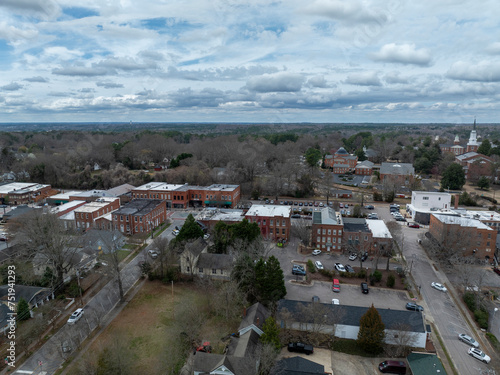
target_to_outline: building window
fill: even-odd
[[[316,243],[317,241],[319,243],[321,239],[320,235],[319,237],[318,235]]]
[[[263,220],[263,224],[265,227],[266,223],[266,220]]]
[[[331,229],[328,229],[328,235],[331,235]]]
[[[325,235],[326,234],[326,230],[323,228],[322,230],[322,234]]]
[[[286,234],[286,230],[284,227],[282,230],[282,235],[285,235]]]
[[[190,268],[188,265],[186,268],[187,273],[188,272],[190,272]]]
[[[341,238],[338,238],[338,242],[340,245],[341,241]]]
[[[270,225],[272,226],[273,225],[273,221],[275,220],[271,219],[270,220]]]
[[[282,220],[282,226],[286,226],[286,224],[285,220]]]
[[[429,200],[429,197],[423,197],[423,200]]]
[[[322,242],[326,242],[326,241],[325,237],[322,237]]]
[[[368,236],[365,236],[365,241],[368,241]]]
[[[217,273],[215,268],[212,269],[212,274],[216,274]]]
[[[123,216],[121,214],[120,219],[120,221],[123,221]]]
[[[338,232],[339,237],[340,236],[342,235],[342,231],[340,229]]]
[[[317,230],[317,234],[321,234],[321,230],[319,227]]]
[[[138,216],[134,217],[134,221],[137,222],[138,220],[137,221],[137,217]]]
[[[199,268],[199,273],[203,273],[203,268]]]
[[[332,232],[333,235],[336,235],[336,229],[333,229]]]
[[[127,215],[126,217],[126,222],[130,221],[129,220],[129,217]]]
[[[271,236],[273,233],[273,229],[271,226],[270,231]]]
[[[336,237],[333,237],[332,239],[332,243],[336,243]]]

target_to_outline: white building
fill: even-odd
[[[448,212],[451,208],[451,202],[452,194],[448,193],[419,191],[413,191],[411,203],[407,205],[406,209],[414,221],[423,224],[429,224],[430,220],[430,214],[438,212]]]

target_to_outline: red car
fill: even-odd
[[[494,266],[493,271],[499,275],[500,275],[500,269],[496,267],[495,268]]]
[[[412,228],[420,228],[420,225],[416,223],[409,223],[408,226]]]

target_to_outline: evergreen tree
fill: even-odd
[[[373,304],[361,318],[357,341],[358,345],[367,352],[373,354],[379,354],[382,350],[382,346],[385,336],[385,326],[378,311],[376,309]]]
[[[314,167],[318,165],[318,161],[322,159],[321,151],[318,149],[310,147],[306,152],[305,155],[306,161],[309,166]]]
[[[20,320],[26,320],[30,318],[30,311],[28,303],[24,298],[20,298],[20,299],[17,306],[17,315]]]
[[[488,189],[490,185],[490,180],[485,176],[481,176],[477,184],[478,186],[481,190]]]
[[[487,139],[485,139],[478,148],[477,152],[484,155],[489,156],[490,156],[491,152],[491,144],[489,140]]]
[[[176,241],[186,241],[191,239],[195,239],[199,238],[203,236],[203,231],[200,227],[196,222],[192,214],[189,214],[184,224],[180,230],[176,238]]]
[[[272,256],[267,260],[266,267],[267,291],[266,295],[268,302],[274,303],[278,301],[286,296],[286,289],[283,271],[281,268],[279,260],[276,257]]]
[[[465,183],[465,173],[462,166],[456,163],[451,163],[442,174],[441,186],[445,189],[458,190],[462,188]]]
[[[275,348],[276,348],[276,351],[280,351],[281,347],[281,343],[279,338],[280,330],[274,318],[270,315],[265,321],[262,327],[263,334],[261,335],[260,340],[263,344],[269,344]]]

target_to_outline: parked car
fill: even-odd
[[[353,261],[357,259],[357,255],[356,253],[352,253],[349,257],[348,259],[351,261]]]
[[[340,272],[346,272],[346,270],[344,266],[342,265],[344,264],[339,263],[335,263],[335,269]]]
[[[176,236],[178,235],[180,231],[178,229],[174,229],[172,232],[173,235]]]
[[[361,290],[363,294],[368,294],[369,292],[368,284],[366,282],[362,282],[361,285]]]
[[[321,201],[319,204],[319,207],[323,207],[324,205]]]
[[[301,215],[299,214],[293,214],[292,213],[291,218],[301,218]]]
[[[295,275],[300,275],[305,276],[306,274],[306,272],[303,266],[297,265],[293,265],[292,270],[292,274]]]
[[[317,296],[313,296],[312,298],[312,302],[314,303],[318,303],[320,302],[320,298]]]
[[[299,206],[303,206],[303,202],[299,202]]]
[[[424,311],[424,308],[420,305],[417,304],[413,302],[409,302],[406,304],[406,308],[407,310],[418,311]]]
[[[361,256],[361,260],[362,262],[366,261],[366,260],[368,257],[368,253],[366,252]]]
[[[84,313],[84,312],[83,308],[78,308],[78,309],[74,311],[70,317],[67,322],[69,324],[74,324],[79,320],[80,320]]]
[[[157,258],[159,254],[154,250],[148,250],[148,254],[152,257],[151,258],[155,259]]]
[[[380,372],[384,373],[401,374],[406,374],[406,363],[402,361],[387,360],[389,361],[384,361],[380,363],[378,367]]]
[[[493,271],[499,275],[500,275],[500,269],[496,267],[493,267]]]
[[[348,263],[347,265],[346,263],[345,268],[348,273],[355,273],[355,271],[352,266],[351,267]]]
[[[374,206],[372,205],[365,205],[364,208],[366,209],[373,210],[374,208]]]
[[[489,363],[491,359],[491,358],[482,351],[480,349],[474,348],[469,348],[468,353],[471,356],[485,363]]]
[[[315,261],[315,267],[319,270],[323,270],[324,268],[324,267],[320,261]]]
[[[203,239],[207,240],[208,239],[210,238],[210,234],[206,233],[208,234],[204,234]]]
[[[332,291],[335,292],[340,292],[340,283],[338,279],[333,279],[332,287]]]
[[[416,223],[412,222],[414,223],[410,223],[407,225],[411,228],[420,228],[420,225],[417,223]]]
[[[307,355],[312,354],[314,351],[313,346],[299,342],[294,342],[296,343],[289,343],[288,346],[288,351],[291,352],[303,353]]]
[[[317,256],[315,255],[319,255],[321,254],[321,250],[317,249],[315,249],[314,251],[313,249],[312,255]]]
[[[397,220],[395,221],[407,222],[407,220],[403,217],[402,216],[394,218]]]
[[[332,304],[336,305],[340,305],[340,303],[339,299],[332,299]]]
[[[474,339],[470,336],[463,333],[458,335],[459,340],[475,348],[479,348],[479,343]]]
[[[448,291],[447,290],[445,286],[441,284],[436,282],[432,282],[431,284],[431,288],[432,287],[440,291],[444,292]]]
[[[374,220],[378,220],[379,219],[377,214],[376,213],[372,213],[368,215],[367,218],[368,219]]]

